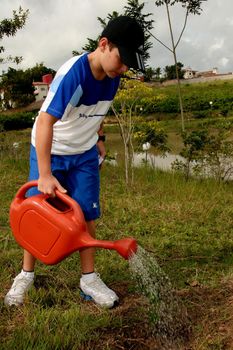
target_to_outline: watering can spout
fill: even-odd
[[[114,241],[100,240],[93,239],[88,233],[85,233],[82,238],[82,248],[91,247],[96,247],[113,250],[117,251],[124,259],[128,260],[131,256],[137,252],[137,243],[135,239],[133,238],[125,238]]]

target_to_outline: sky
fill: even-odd
[[[17,32],[16,36],[2,39],[0,45],[5,47],[5,55],[12,55],[23,56],[23,61],[17,66],[13,64],[7,65],[0,65],[0,73],[10,66],[17,69],[25,69],[34,67],[38,63],[42,63],[47,67],[56,70],[67,60],[72,56],[72,50],[80,51],[87,42],[88,37],[94,39],[101,33],[102,29],[96,17],[106,18],[107,14],[116,11],[120,13],[124,13],[124,8],[127,4],[127,0],[23,0],[0,0],[1,9],[0,14],[0,21],[5,18],[11,17],[13,10],[17,10],[21,6],[24,10],[29,9],[29,15],[25,27]],[[201,71],[211,70],[216,66],[219,73],[233,72],[233,0],[208,0],[203,2],[201,15],[192,15],[188,17],[187,27],[177,48],[177,58],[185,67],[190,67],[194,70]],[[154,21],[153,35],[170,48],[171,42],[165,6],[156,7],[153,0],[144,1],[145,5],[143,13],[153,13],[151,17]],[[150,38],[153,46],[150,52],[150,58],[147,62],[148,66],[155,68],[159,67],[163,70],[166,65],[173,65],[174,61],[172,53],[153,38]],[[179,37],[184,21],[185,10],[177,4],[171,8],[171,17],[175,40]]]

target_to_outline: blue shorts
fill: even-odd
[[[51,165],[52,173],[66,190],[71,197],[78,202],[84,214],[86,221],[95,220],[100,216],[99,196],[100,188],[99,170],[98,155],[98,151],[96,145],[89,150],[82,154],[72,155],[51,155]],[[35,147],[31,145],[30,158],[30,167],[29,180],[37,180],[39,176],[36,152]],[[27,196],[31,196],[40,193],[35,186],[27,191]]]

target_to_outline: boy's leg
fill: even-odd
[[[35,267],[36,258],[29,253],[28,251],[24,250],[23,265],[23,270],[26,272],[33,272]]]
[[[68,190],[68,192],[79,204],[83,212],[87,225],[90,236],[95,237],[95,220],[100,216],[99,201],[99,172],[98,153],[96,147],[93,148],[81,155],[78,155],[72,167],[72,171],[68,174],[70,175],[66,180],[66,185],[63,186]],[[94,264],[95,248],[82,249],[80,253],[82,276],[80,280],[80,287],[84,297],[86,299],[90,297],[99,305],[105,307],[110,308],[117,304],[119,299],[114,291],[108,288],[100,278],[94,271]]]
[[[94,264],[95,248],[87,248],[80,251],[81,267],[82,273],[85,274],[89,273],[94,272]],[[92,221],[88,221],[86,222],[89,234],[94,238],[95,238],[95,222],[93,219]]]
[[[23,304],[25,295],[32,285],[34,280],[34,268],[36,259],[28,252],[25,249],[24,251],[23,268],[21,272],[16,276],[12,285],[9,291],[6,295],[4,299],[4,303],[9,306],[14,305],[19,305]]]
[[[87,248],[80,251],[81,266],[82,272],[82,276],[80,280],[80,287],[83,293],[84,298],[88,300],[90,297],[99,305],[107,308],[111,308],[118,304],[119,299],[115,292],[107,287],[97,274],[94,271],[94,264],[95,248]],[[88,230],[91,236],[95,238],[95,221],[86,221]]]

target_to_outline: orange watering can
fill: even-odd
[[[52,198],[47,195],[41,194],[26,198],[25,195],[29,188],[37,186],[37,181],[30,181],[20,188],[11,204],[10,211],[10,224],[16,241],[36,258],[49,265],[56,264],[75,251],[90,247],[97,247],[116,250],[124,259],[129,259],[131,255],[137,251],[137,244],[135,239],[131,238],[126,238],[115,241],[97,240],[91,237],[87,230],[86,224],[83,213],[78,203],[66,194],[56,191],[56,197]]]

